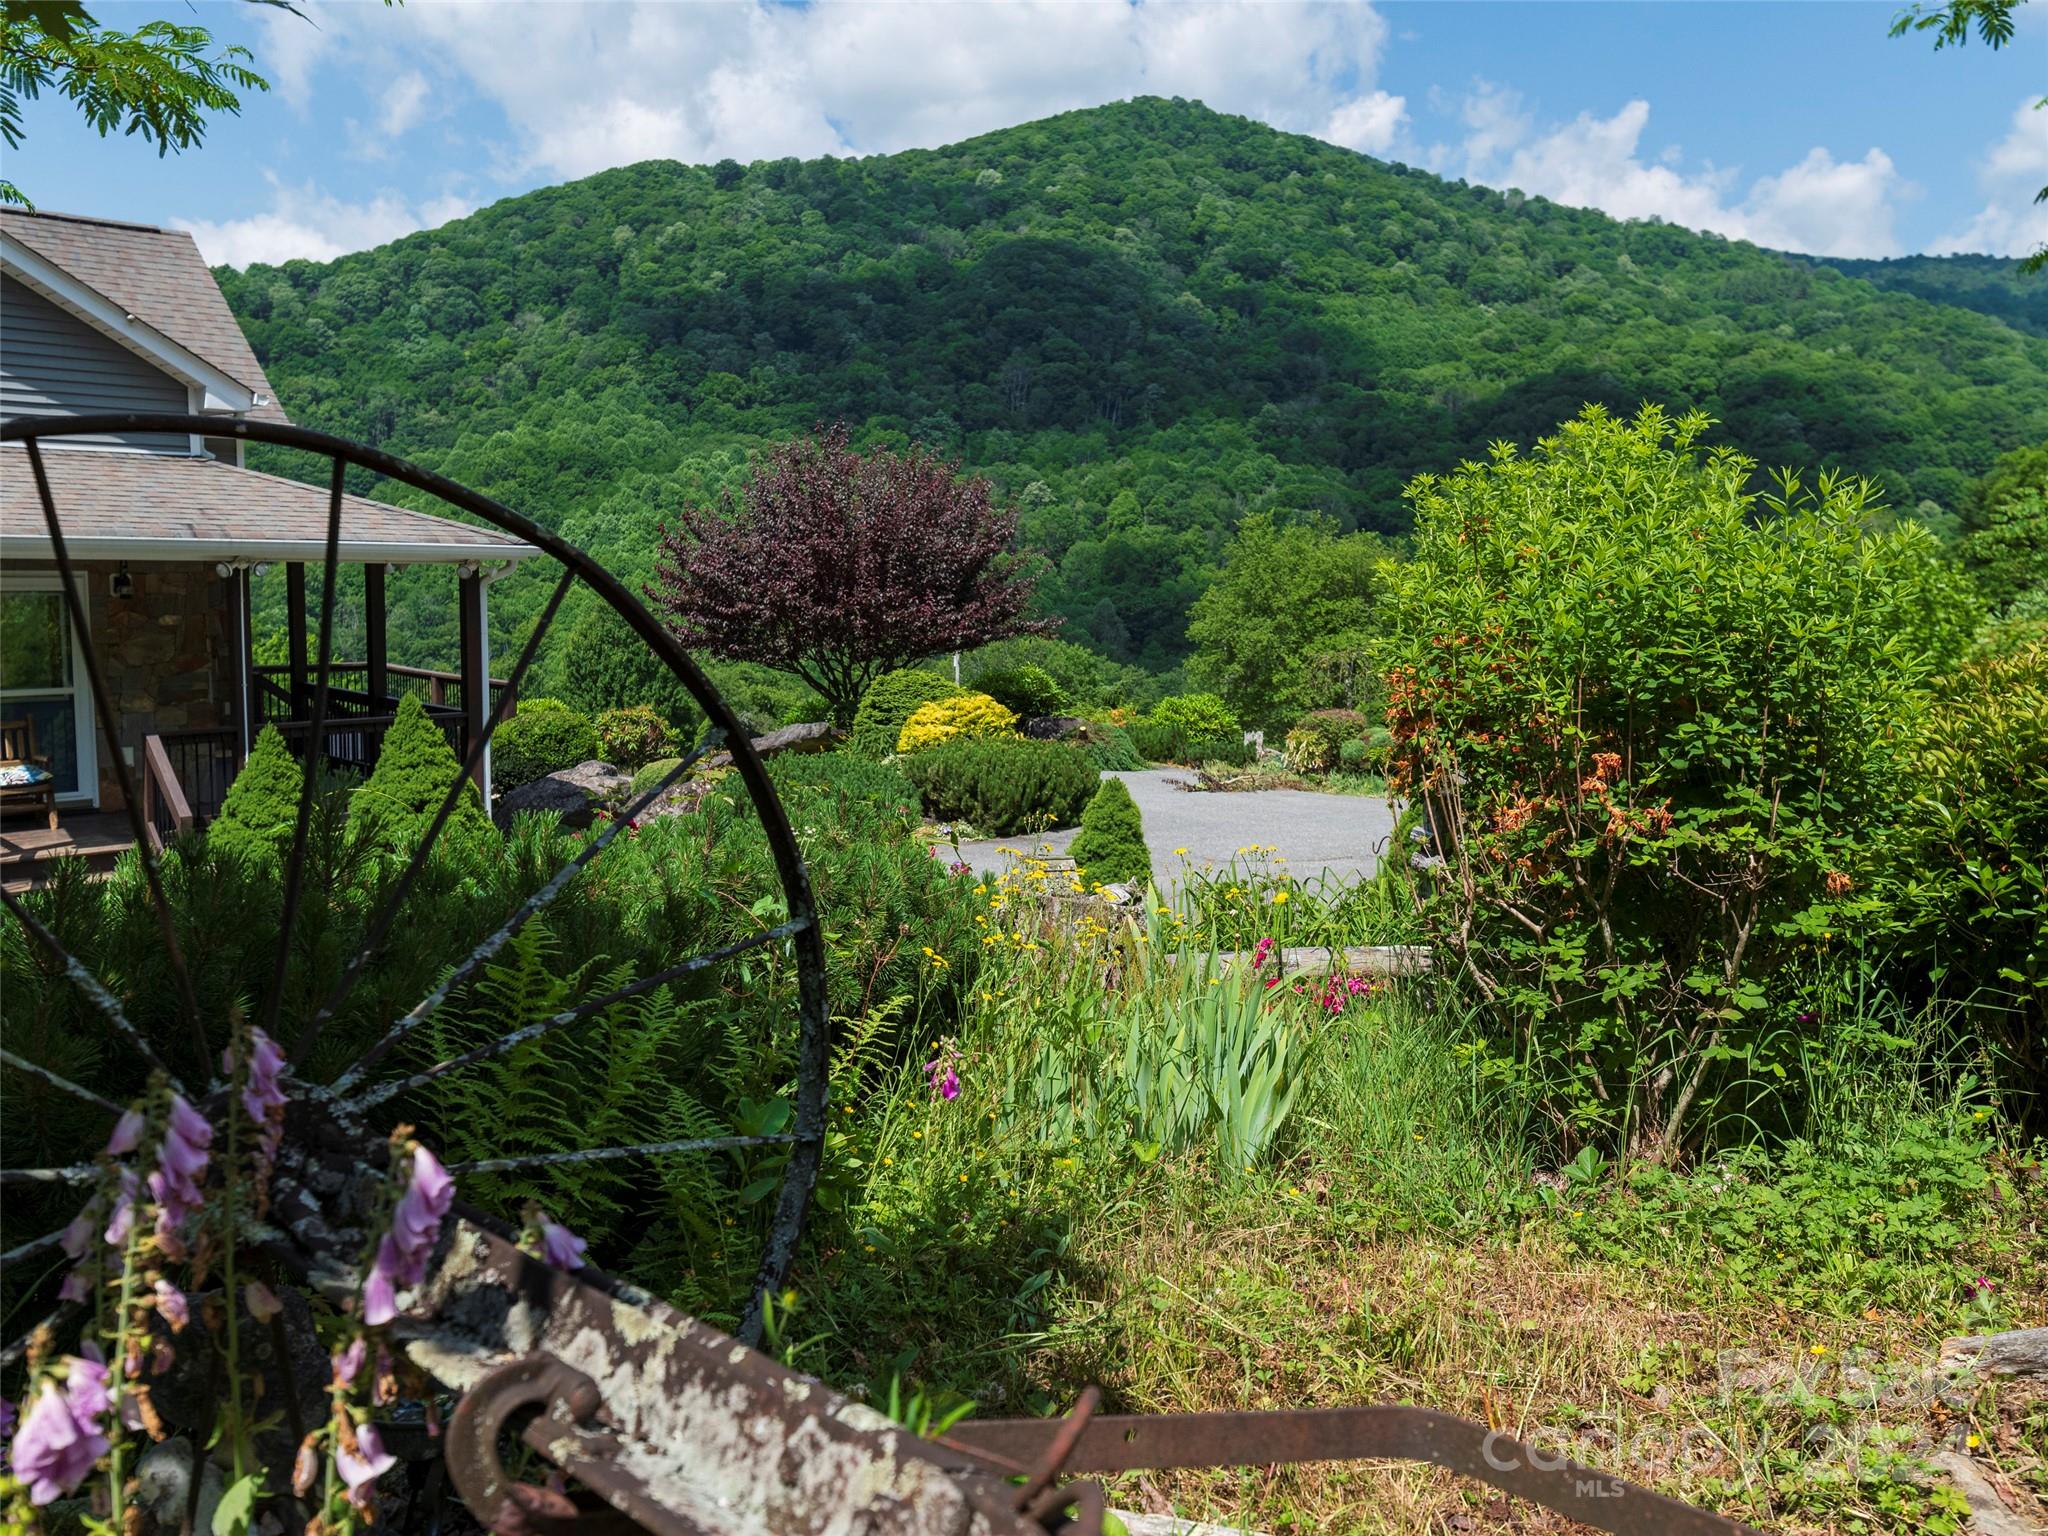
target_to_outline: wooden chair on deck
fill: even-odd
[[[0,814],[18,805],[41,806],[46,810],[48,829],[56,831],[58,824],[53,775],[48,757],[38,753],[33,719],[24,717],[0,720]]]

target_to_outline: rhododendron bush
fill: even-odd
[[[1627,423],[1592,408],[1524,458],[1509,444],[1447,478],[1421,476],[1407,490],[1417,518],[1414,561],[1388,569],[1386,664],[1395,789],[1427,805],[1439,855],[1420,876],[1432,940],[1480,1001],[1489,1028],[1479,1056],[1495,1072],[1528,1074],[1567,1145],[1599,1140],[1669,1160],[1728,1117],[1767,1122],[1798,1092],[1802,1041],[1827,1023],[1808,991],[1817,961],[1867,910],[1867,850],[1896,796],[1896,733],[1930,670],[1951,664],[1971,625],[1971,604],[1918,525],[1869,535],[1874,489],[1842,478],[1752,492],[1753,463],[1729,451],[1697,446],[1709,422],[1646,410]]]

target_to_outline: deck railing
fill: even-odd
[[[168,731],[145,739],[145,755],[153,742],[163,757],[168,781],[178,788],[191,816],[203,825],[217,815],[240,765],[239,733],[235,728],[214,728]]]
[[[163,738],[152,734],[143,740],[141,793],[143,830],[153,852],[162,853],[166,845],[194,826],[195,817],[174,769]]]

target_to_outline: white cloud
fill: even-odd
[[[1481,82],[1460,109],[1468,132],[1461,147],[1464,175],[1490,185],[1517,188],[1564,204],[1597,208],[1623,219],[1655,218],[1776,248],[1839,256],[1892,256],[1902,249],[1894,229],[1898,205],[1918,190],[1901,176],[1887,154],[1873,146],[1861,159],[1838,161],[1826,148],[1814,147],[1799,162],[1776,174],[1759,176],[1742,193],[1738,171],[1709,165],[1688,173],[1675,146],[1646,157],[1641,142],[1652,112],[1646,100],[1630,100],[1609,118],[1585,112],[1572,121],[1537,134],[1516,93]]]
[[[175,219],[174,225],[191,233],[208,263],[244,267],[257,262],[276,264],[299,258],[324,261],[450,221],[474,210],[474,201],[450,193],[415,205],[387,192],[362,203],[346,203],[309,185],[290,187],[272,177],[270,209],[245,218],[217,221]]]
[[[1033,0],[1002,4],[771,4],[439,5],[424,1],[372,19],[390,29],[402,28],[501,109],[518,138],[521,169],[574,177],[636,159],[666,156],[692,161],[878,152],[950,142],[1047,114],[1137,94],[1180,95],[1300,131],[1318,131],[1349,109],[1348,126],[1377,132],[1388,107],[1371,86],[1388,30],[1370,5],[1272,4],[1254,0],[1088,4]],[[370,38],[352,15],[343,24]]]
[[[1981,253],[2009,256],[2027,255],[2048,243],[2048,204],[2035,204],[2034,197],[2048,180],[2048,109],[2036,110],[2031,96],[2016,107],[2006,136],[1991,147],[1978,167],[1978,180],[1987,200],[1966,225],[1937,239],[1929,248],[1932,254]]]
[[[378,131],[387,140],[396,140],[411,130],[423,117],[429,94],[429,86],[423,74],[412,69],[394,79],[382,95],[379,106]]]
[[[1333,112],[1318,136],[1331,143],[1366,153],[1381,154],[1393,146],[1408,119],[1405,98],[1377,90],[1343,104]]]

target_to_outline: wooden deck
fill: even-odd
[[[60,811],[58,829],[50,830],[41,816],[12,815],[0,820],[0,882],[14,892],[34,886],[45,871],[37,867],[64,856],[84,857],[98,873],[110,870],[118,856],[135,845],[126,814],[91,811]]]

